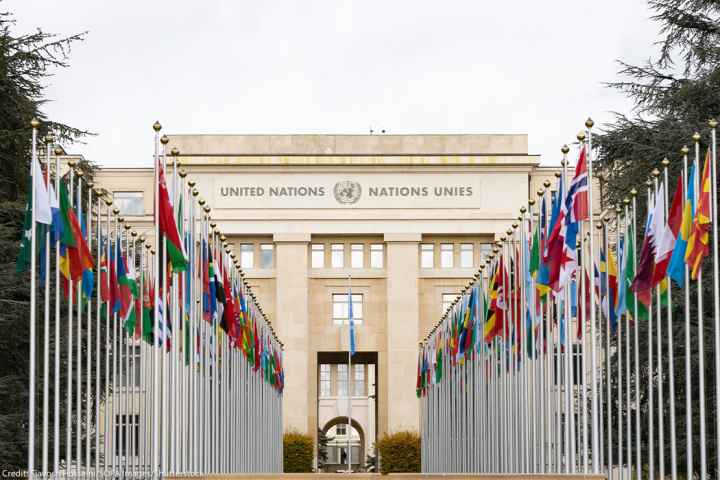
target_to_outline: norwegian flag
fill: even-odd
[[[588,175],[586,157],[586,146],[582,147],[577,164],[574,179],[570,182],[563,207],[563,219],[565,226],[563,252],[560,269],[560,285],[565,285],[571,278],[577,267],[577,239],[581,221],[589,220],[588,201]]]

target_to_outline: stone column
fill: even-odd
[[[387,252],[386,266],[387,284],[387,399],[381,399],[387,402],[388,428],[390,432],[407,429],[419,431],[419,405],[415,390],[417,363],[419,316],[419,244],[422,234],[384,234]]]
[[[308,430],[308,422],[310,404],[308,390],[316,390],[308,387],[310,365],[309,359],[308,270],[308,244],[310,240],[310,234],[274,234],[274,240],[276,251],[276,318],[277,332],[284,345],[285,386],[283,396],[283,425],[285,430],[294,429],[314,435],[314,430]]]

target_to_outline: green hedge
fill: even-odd
[[[283,442],[283,464],[284,472],[289,473],[301,473],[312,472],[313,460],[313,440],[311,436],[294,431],[284,433]]]
[[[420,438],[418,433],[413,431],[401,431],[391,434],[384,434],[377,443],[377,447],[380,458],[380,471],[382,474],[393,473],[405,473],[420,472],[421,466],[421,451]]]

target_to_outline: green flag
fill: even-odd
[[[634,226],[630,225],[628,230],[627,243],[627,263],[624,281],[626,291],[625,293],[626,309],[634,318],[648,320],[648,309],[639,298],[637,304],[637,313],[635,310],[635,299],[634,292],[630,289],[635,275],[635,235]]]

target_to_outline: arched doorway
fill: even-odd
[[[347,424],[348,418],[344,416],[338,416],[328,421],[322,429],[322,433],[332,439],[328,444],[328,459],[323,470],[327,472],[347,471],[347,457],[348,435],[350,436],[352,470],[357,471],[362,469],[365,463],[365,432],[361,425],[354,419],[352,419],[350,429],[347,428]]]

